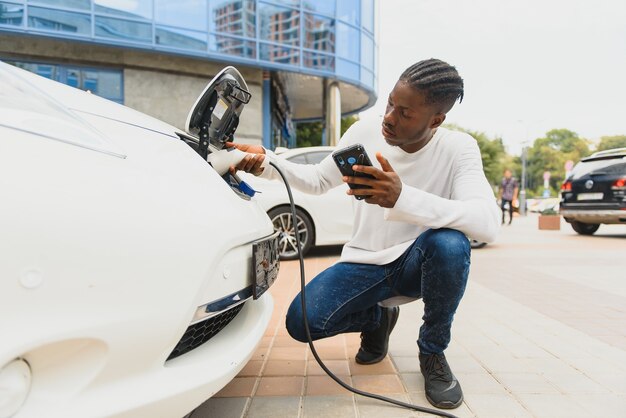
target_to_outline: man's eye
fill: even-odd
[[[401,116],[408,119],[409,117],[410,119],[410,115],[409,115],[405,112],[401,112]]]

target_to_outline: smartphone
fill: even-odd
[[[355,144],[353,145],[333,152],[332,156],[342,175],[347,176],[364,177],[375,178],[372,175],[360,172],[355,172],[352,168],[353,165],[360,165],[373,166],[362,144]],[[348,186],[353,189],[364,188],[370,188],[370,186],[348,183]],[[355,195],[355,199],[362,200],[371,196],[359,195]]]

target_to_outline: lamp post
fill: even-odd
[[[519,194],[519,212],[521,216],[526,216],[526,174],[527,152],[527,147],[525,144],[522,150],[522,169],[521,182]]]

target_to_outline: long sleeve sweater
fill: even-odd
[[[387,159],[402,181],[402,189],[399,197],[393,208],[386,208],[353,199],[354,217],[353,236],[344,246],[339,261],[381,265],[386,264],[396,259],[427,229],[449,228],[461,231],[471,238],[486,242],[493,242],[499,228],[499,213],[493,192],[484,175],[480,151],[474,138],[467,134],[440,127],[426,146],[414,153],[408,153],[396,146],[388,145],[381,134],[381,118],[357,121],[341,138],[338,149],[360,142],[364,146],[374,166],[381,168],[375,156],[378,151]],[[317,165],[303,165],[289,162],[268,151],[267,155],[285,174],[291,186],[307,193],[320,194],[342,183],[342,176],[330,155]],[[273,167],[269,166],[262,172],[261,177],[272,179],[281,179]]]

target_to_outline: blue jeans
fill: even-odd
[[[396,260],[386,265],[376,265],[349,263],[337,263],[316,276],[305,288],[309,327],[313,340],[350,332],[369,332],[379,327],[382,310],[378,302],[400,295],[424,299],[423,323],[420,329],[417,343],[421,354],[438,354],[443,352],[450,342],[452,321],[465,289],[469,272],[470,260],[470,242],[462,232],[449,229],[430,229],[421,234],[409,248]],[[286,319],[286,326],[289,333],[296,340],[306,342],[300,294],[298,294],[289,307]]]

